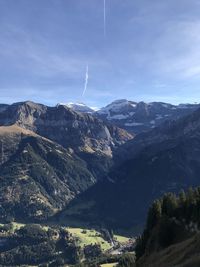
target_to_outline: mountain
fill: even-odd
[[[57,105],[62,105],[72,109],[73,110],[78,112],[87,113],[91,113],[95,112],[95,109],[94,109],[90,107],[89,107],[83,103],[68,103],[64,104],[62,103]]]
[[[1,205],[0,214],[0,219],[4,221],[14,218],[16,220],[43,220],[54,214],[65,206],[72,199],[78,194],[85,190],[95,182],[95,178],[87,169],[86,163],[68,150],[57,144],[28,130],[23,129],[16,125],[0,127],[1,152],[0,179],[1,184],[0,189],[0,201]]]
[[[124,130],[110,124],[104,122],[99,119],[94,117],[89,114],[86,114],[74,111],[70,108],[63,106],[50,107],[28,101],[26,102],[16,103],[9,106],[0,113],[0,126],[6,126],[15,124],[25,129],[28,129],[61,145],[65,148],[70,148],[83,159],[88,162],[88,168],[99,176],[103,175],[105,170],[109,167],[113,152],[116,148],[130,139],[134,137]]]
[[[66,148],[73,148],[76,152],[85,151],[89,151],[90,153],[99,152],[107,155],[111,155],[114,148],[122,144],[132,138],[131,134],[115,126],[106,123],[88,114],[76,112],[65,106],[48,107],[46,106],[28,101],[26,102],[16,103],[7,107],[7,108],[0,113],[0,125],[4,126],[16,124],[23,128],[30,130],[38,134],[58,143]]]
[[[135,231],[143,225],[148,207],[153,200],[161,195],[165,192],[171,191],[176,192],[183,188],[187,188],[190,186],[198,186],[200,182],[199,174],[200,170],[200,109],[191,114],[176,121],[168,122],[161,126],[147,133],[140,134],[133,139],[122,146],[116,152],[117,162],[112,169],[108,176],[107,180],[98,183],[84,193],[70,205],[65,214],[67,219],[69,214],[73,217],[82,220],[93,222],[94,224],[100,222],[112,228],[133,228]],[[85,203],[85,208],[81,207],[79,203]]]
[[[200,107],[200,105],[194,104],[188,104],[172,105],[167,103],[157,102],[148,103],[142,102],[136,102],[124,99],[120,100],[117,100],[106,106],[106,107],[102,108],[95,113],[96,116],[104,120],[108,121],[121,128],[125,129],[130,132],[137,134],[146,131],[150,130],[158,126],[167,120],[175,120],[181,117],[191,113]]]
[[[0,110],[0,178],[1,182],[0,191],[1,206],[0,219],[5,221],[12,217],[16,220],[44,220],[61,210],[73,199],[79,194],[86,190],[100,179],[104,177],[111,165],[113,151],[119,146],[128,140],[132,138],[132,135],[123,130],[111,125],[107,124],[100,120],[89,115],[76,112],[69,108],[64,106],[50,107],[28,101],[7,105],[1,105]]]

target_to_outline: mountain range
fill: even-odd
[[[149,204],[157,197],[168,191],[176,192],[182,188],[199,184],[200,158],[200,134],[200,112],[199,105],[183,105],[175,106],[168,104],[155,102],[148,104],[124,100],[119,100],[98,111],[76,109],[84,105],[62,104],[51,107],[29,101],[0,106],[0,152],[1,186],[0,191],[1,207],[0,220],[7,220],[11,219],[38,221],[46,220],[55,215],[55,220],[73,221],[92,224],[102,224],[114,228],[134,228],[134,231],[143,225]],[[130,127],[124,124],[133,122],[144,125],[140,128],[135,124]],[[125,114],[131,115],[125,118]]]
[[[65,106],[69,107],[75,111],[93,114],[95,116],[103,120],[111,123],[132,133],[137,134],[154,128],[160,125],[167,120],[175,120],[196,110],[200,105],[198,104],[185,104],[173,105],[168,103],[158,102],[144,103],[146,102],[136,102],[124,99],[120,99],[113,102],[104,107],[97,110],[97,111],[89,107],[82,103],[70,103]]]

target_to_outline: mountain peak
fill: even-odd
[[[67,103],[61,103],[57,105],[60,105],[65,106],[72,109],[73,110],[78,112],[87,113],[93,113],[95,110],[93,108],[89,107],[85,104],[80,102],[75,103],[71,102]]]

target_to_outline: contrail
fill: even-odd
[[[106,0],[104,0],[104,37],[106,37]]]
[[[82,95],[83,96],[84,96],[87,90],[89,75],[89,70],[88,63],[86,67],[85,81],[84,89]]]

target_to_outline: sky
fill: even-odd
[[[135,101],[143,101],[147,102],[158,101],[174,103],[189,103],[200,102],[200,0],[105,0],[106,6],[104,11],[104,0],[0,0],[0,103],[8,103],[29,100],[54,106],[58,103],[77,102],[83,102],[90,106],[101,107],[117,99],[129,99]]]

